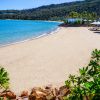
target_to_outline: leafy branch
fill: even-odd
[[[100,100],[100,50],[95,49],[92,53],[92,56],[90,61],[87,67],[82,67],[84,68],[79,69],[79,75],[70,75],[68,80],[65,81],[66,86],[70,88],[71,93],[69,94],[65,97],[63,98],[66,100]]]
[[[0,67],[0,89],[8,89],[9,87],[9,79],[8,74],[5,70],[5,69]]]

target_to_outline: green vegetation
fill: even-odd
[[[9,87],[9,79],[8,74],[5,70],[5,69],[0,67],[0,89],[8,89]]]
[[[85,11],[81,13],[80,13],[73,11],[69,13],[67,17],[66,15],[66,17],[63,21],[64,23],[70,25],[68,24],[75,25],[88,25],[95,20],[98,19],[98,18],[97,14],[93,12],[89,13],[90,12]],[[70,19],[74,19],[75,21],[74,22],[68,21]]]
[[[76,12],[83,14],[84,16],[81,16],[84,17],[85,18],[86,16],[86,19],[88,15],[88,19],[91,19],[91,17],[90,13],[92,13],[94,17],[95,13],[98,16],[100,16],[100,0],[85,0],[83,1],[71,2],[71,3],[55,4],[55,5],[53,4],[48,6],[44,6],[37,8],[22,10],[1,10],[0,13],[0,19],[23,19],[27,20],[25,19],[36,20],[61,20],[69,16],[69,15],[72,16],[72,15],[68,14],[73,11]],[[79,16],[81,17],[79,14],[76,13],[75,15],[75,12],[73,17],[79,17]],[[86,10],[86,14],[85,12]]]
[[[68,80],[65,82],[66,86],[70,88],[71,93],[65,97],[63,98],[66,100],[100,100],[100,50],[95,49],[92,53],[92,56],[90,61],[88,65],[86,66],[88,67],[84,67],[81,69],[79,69],[79,75],[70,75]]]
[[[71,11],[67,17],[70,18],[81,18],[87,20],[94,20],[98,18],[97,14],[93,12],[89,13],[90,12],[85,11],[81,13],[76,12],[72,11],[72,13]]]

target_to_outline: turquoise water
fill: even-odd
[[[0,20],[0,46],[7,45],[9,44],[18,42],[23,41],[28,39],[33,38],[40,36],[44,34],[47,34],[52,31],[56,29],[60,23],[56,22],[53,22],[39,21],[23,20]]]

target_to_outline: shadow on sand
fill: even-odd
[[[100,34],[100,31],[95,31],[94,33]]]

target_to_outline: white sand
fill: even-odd
[[[88,30],[88,28],[80,27],[71,27],[67,28],[61,28],[57,33],[43,37],[38,39],[12,45],[6,47],[0,48],[0,65],[1,65],[6,68],[10,75],[10,85],[12,90],[16,92],[19,92],[23,90],[30,89],[35,86],[41,86],[49,84],[63,84],[69,74],[75,73],[77,72],[79,67],[81,67],[85,66],[88,62],[90,58],[91,51],[96,48],[100,49],[100,34],[94,33]]]

